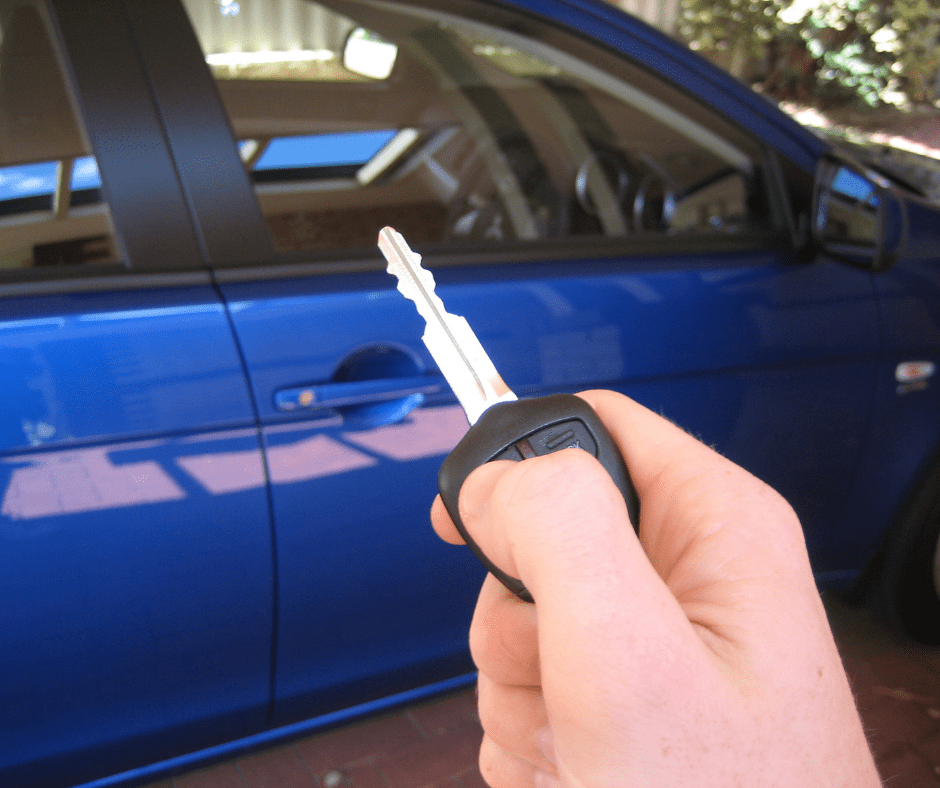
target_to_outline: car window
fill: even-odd
[[[656,238],[736,235],[769,229],[756,144],[686,95],[619,59],[609,71],[610,53],[592,53],[573,37],[539,37],[537,27],[483,22],[417,6],[349,0],[242,0],[214,4],[185,0],[190,16],[218,87],[276,248],[281,251],[373,246],[380,227],[391,223],[413,242],[480,243],[582,237]]]
[[[18,0],[0,0],[0,270],[116,263],[121,258],[95,159],[91,153],[80,118],[75,110],[72,92],[64,74],[43,4]]]

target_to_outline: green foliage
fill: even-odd
[[[829,0],[824,4],[818,4],[797,23],[809,51],[821,65],[819,73],[819,93],[844,100],[859,99],[869,106],[876,106],[897,92],[892,76],[893,55],[877,48],[876,37],[889,27],[890,21],[883,6],[870,0]]]
[[[786,0],[683,0],[681,13],[678,22],[679,31],[694,49],[713,50],[732,49],[742,44],[750,54],[757,56],[761,54],[763,45],[773,39],[777,32],[779,15],[788,4]]]
[[[677,30],[692,48],[707,51],[732,50],[771,60],[764,73],[767,91],[779,98],[793,98],[794,94],[813,93],[809,98],[820,104],[856,102],[871,106],[936,101],[940,68],[940,0],[683,0]]]
[[[940,4],[935,0],[894,0],[891,30],[892,35],[884,35],[880,45],[893,56],[892,71],[901,81],[907,96],[915,102],[922,102],[937,98],[940,67]]]

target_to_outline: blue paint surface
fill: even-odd
[[[205,267],[200,284],[174,284],[130,267],[136,286],[55,287],[55,273],[5,290],[0,315],[0,785],[43,788],[140,780],[225,752],[326,725],[467,681],[470,663],[466,635],[483,571],[469,551],[439,542],[427,523],[440,463],[468,426],[421,340],[425,325],[368,249],[370,256],[269,257],[234,273]],[[522,397],[599,387],[621,391],[662,413],[778,489],[797,510],[820,586],[844,587],[865,567],[940,442],[940,387],[899,387],[893,372],[902,361],[940,362],[940,213],[908,194],[899,262],[878,275],[820,256],[803,261],[785,231],[748,244],[732,236],[722,252],[688,238],[667,238],[659,248],[641,236],[610,243],[479,246],[452,255],[457,243],[424,246],[448,310],[466,318],[510,386]],[[793,204],[806,211],[824,144],[739,84],[608,4],[589,0],[515,0],[514,6],[643,64],[737,124],[789,162]],[[395,130],[309,133],[329,126],[295,126],[275,137],[255,168],[265,170],[364,164],[392,139]],[[0,211],[36,210],[30,199],[55,193],[56,161],[0,168]],[[71,188],[106,192],[93,157],[74,160]],[[287,191],[272,187],[258,199],[284,200],[285,225],[304,225]],[[459,163],[436,162],[438,178],[422,189],[448,191]],[[433,156],[444,135],[415,142],[418,155]],[[148,172],[138,172],[142,207],[148,203]],[[865,198],[868,181],[852,180],[849,192]],[[193,227],[213,208],[193,205]]]

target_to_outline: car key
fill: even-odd
[[[460,534],[486,568],[522,600],[533,602],[532,596],[519,579],[510,576],[491,562],[468,533],[459,515],[458,500],[460,489],[467,476],[479,465],[495,459],[521,460],[573,447],[587,450],[601,462],[623,495],[631,521],[637,529],[639,521],[639,501],[619,450],[598,416],[585,401],[573,395],[563,394],[519,400],[503,381],[464,317],[448,313],[437,294],[432,274],[421,266],[421,256],[411,250],[402,235],[389,226],[379,232],[378,244],[388,263],[388,272],[398,278],[398,290],[415,304],[426,325],[423,341],[456,395],[468,418],[470,429],[444,461],[439,472],[438,485],[443,502]]]

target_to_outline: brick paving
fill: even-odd
[[[927,788],[940,785],[940,649],[922,646],[889,629],[865,610],[852,608],[834,600],[826,600],[830,619],[885,786],[890,788]]]
[[[255,753],[155,783],[145,788],[485,788],[475,762],[482,733],[476,712],[474,690],[468,689]],[[885,785],[889,788],[927,788],[940,785],[940,650],[920,646],[893,632],[865,610],[850,607],[835,599],[827,599],[827,609]]]
[[[477,768],[477,757],[482,731],[476,712],[475,691],[471,688],[363,720],[358,722],[151,784],[145,788],[486,788]]]

